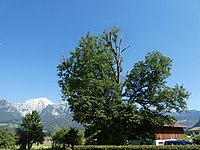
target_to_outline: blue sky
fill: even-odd
[[[103,30],[115,25],[120,27],[125,39],[123,41],[131,46],[124,55],[124,66],[125,70],[130,70],[136,61],[143,60],[145,55],[150,51],[156,50],[173,59],[172,75],[167,82],[171,87],[177,83],[186,87],[191,94],[187,104],[190,109],[200,109],[199,101],[200,97],[200,25],[200,0],[168,0],[164,1],[158,0],[67,0],[0,0],[0,89],[0,98],[5,99],[11,102],[22,102],[30,98],[45,97],[55,102],[61,102],[61,93],[57,81],[58,80],[56,68],[60,61],[62,55],[66,55],[69,51],[74,49],[80,38],[88,32],[99,35]]]

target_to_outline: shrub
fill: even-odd
[[[75,145],[79,145],[83,144],[83,138],[84,136],[82,131],[81,133],[78,129],[65,127],[64,129],[64,127],[62,128],[57,131],[52,135],[53,145],[54,148],[58,148],[63,147],[64,149],[66,145],[71,145],[73,147]],[[62,145],[64,146],[61,146]]]
[[[199,150],[200,148],[200,146],[199,145],[185,146],[155,146],[151,145],[139,146],[97,146],[91,145],[93,146],[77,146],[73,149],[76,150],[181,150],[179,149],[184,150]]]
[[[193,137],[193,142],[196,144],[200,144],[200,135],[197,135],[194,139]]]

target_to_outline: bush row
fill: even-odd
[[[200,145],[194,145],[190,146],[75,146],[74,150],[181,150],[179,149],[184,150],[200,150]]]

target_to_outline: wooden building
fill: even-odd
[[[175,124],[174,126],[164,125],[163,128],[159,129],[156,133],[156,137],[158,140],[173,139],[179,139],[184,137],[185,136],[184,132],[184,128],[186,128],[186,126],[183,126],[179,124]]]

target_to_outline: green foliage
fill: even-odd
[[[174,118],[165,114],[174,110],[181,112],[186,108],[186,100],[190,96],[183,86],[176,85],[172,88],[167,86],[167,78],[171,75],[170,72],[172,64],[172,60],[170,58],[163,56],[160,52],[156,51],[150,53],[146,56],[144,61],[140,61],[134,65],[129,74],[125,77],[122,76],[123,72],[122,62],[123,62],[122,54],[128,47],[123,47],[123,40],[119,35],[119,28],[115,28],[105,31],[99,36],[92,35],[89,33],[84,37],[82,37],[77,47],[70,53],[70,57],[66,58],[64,57],[58,67],[59,84],[63,94],[63,98],[69,102],[71,110],[74,112],[74,120],[84,125],[86,129],[85,135],[91,142],[91,137],[94,139],[98,139],[98,144],[118,144],[116,145],[126,144],[128,140],[137,139],[142,139],[145,143],[150,144],[155,137],[154,134],[155,130],[160,127],[165,123],[174,123]]]
[[[56,146],[62,144],[64,148],[66,143],[65,141],[65,137],[67,134],[69,130],[70,129],[66,127],[64,128],[65,127],[62,128],[57,131],[52,135],[53,147],[58,147]]]
[[[75,150],[181,150],[179,149],[184,150],[199,150],[200,148],[200,146],[196,145],[188,146],[190,145],[186,146],[151,146],[153,145],[149,146],[96,146],[93,145],[89,146],[79,146],[75,147]]]
[[[15,142],[16,142],[14,133],[10,131],[9,131],[6,129],[1,129],[0,127],[0,148],[10,148],[15,146]]]
[[[76,145],[81,144],[81,138],[78,132],[78,129],[72,128],[70,128],[66,137],[66,142],[71,145]]]
[[[185,137],[180,138],[181,140],[192,141],[192,138],[187,136],[183,136]]]
[[[74,146],[75,145],[79,145],[83,144],[83,136],[84,136],[82,132],[77,129],[73,128],[64,127],[55,132],[52,136],[53,143],[53,147],[60,147],[60,145],[64,145],[63,146],[64,149],[66,144],[69,146],[70,145]]]
[[[187,91],[181,86],[176,85],[176,86],[172,88],[167,86],[166,83],[167,83],[166,79],[171,75],[170,72],[172,64],[171,65],[172,61],[170,58],[163,56],[160,52],[156,51],[150,53],[145,57],[145,61],[140,61],[134,65],[134,66],[129,75],[127,76],[128,78],[126,81],[126,92],[127,102],[139,105],[142,110],[148,111],[150,107],[151,108],[154,108],[156,114],[164,113],[173,111],[171,110],[176,110],[177,112],[181,112],[182,110],[186,108],[186,103],[185,99],[187,99],[189,95]]]
[[[198,135],[193,138],[193,142],[196,144],[200,144],[200,135]]]
[[[22,150],[26,149],[26,147],[27,145],[29,150],[35,142],[37,144],[41,144],[43,143],[45,134],[44,135],[43,129],[43,125],[42,125],[40,117],[37,111],[32,111],[32,113],[28,114],[24,117],[22,119],[22,123],[20,127],[16,131],[18,137],[18,141],[17,142]]]

